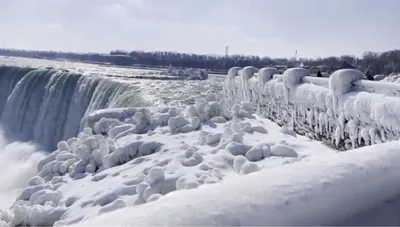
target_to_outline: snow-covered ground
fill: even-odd
[[[75,224],[84,226],[93,225],[315,225],[328,225],[344,223],[358,223],[364,220],[354,219],[388,200],[396,197],[400,191],[400,155],[397,151],[398,142],[387,143],[339,153],[318,142],[295,134],[290,128],[280,127],[268,120],[258,118],[254,114],[255,106],[248,102],[240,106],[229,103],[222,96],[208,95],[206,101],[198,100],[196,105],[183,108],[134,108],[97,111],[87,117],[85,130],[76,137],[58,144],[58,149],[38,163],[39,174],[29,181],[29,185],[17,197],[11,211],[3,210],[2,221],[12,225],[53,225],[59,226]]]
[[[213,78],[215,84],[204,86],[190,83],[150,84],[135,95],[145,99],[156,91],[159,96],[172,96],[176,103],[155,107],[133,107],[113,106],[99,98],[94,98],[95,107],[85,108],[69,105],[70,109],[84,111],[83,120],[75,119],[68,128],[76,121],[83,130],[76,136],[59,142],[55,151],[46,154],[39,152],[33,144],[0,141],[0,181],[4,183],[0,185],[0,225],[56,226],[73,225],[90,226],[109,225],[208,225],[343,225],[400,224],[397,214],[400,207],[400,154],[398,150],[399,142],[395,141],[343,152],[339,152],[319,142],[297,135],[292,128],[285,126],[281,127],[256,115],[257,105],[249,102],[234,104],[223,95],[212,92],[204,93],[207,88],[221,88],[222,82]],[[40,103],[41,122],[50,122],[45,107],[58,108],[52,105],[77,94],[71,93],[45,93],[52,102]],[[1,120],[13,119],[12,108],[14,103],[35,113],[23,100],[31,96],[27,89],[21,89],[25,96],[17,98],[18,102],[10,102],[3,97],[9,117]],[[197,96],[195,103],[179,99],[175,93],[183,87],[188,91],[185,97]],[[15,122],[30,130],[26,123],[37,125],[36,119],[23,119]],[[97,102],[105,104],[98,108]],[[20,94],[13,91],[15,98]],[[61,82],[57,86],[65,88]],[[153,95],[150,99],[159,98]]]

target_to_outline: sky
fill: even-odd
[[[361,56],[364,51],[374,51],[379,52],[400,48],[400,15],[400,0],[0,0],[0,47],[37,50],[49,50],[83,52],[108,52],[115,49],[152,51],[157,50],[207,54],[225,54],[225,46],[229,46],[229,54],[239,54],[278,57],[293,57],[296,49],[299,57],[314,57],[337,56],[347,54]]]

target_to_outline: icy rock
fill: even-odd
[[[244,102],[243,104],[242,102],[241,109],[246,111],[247,113],[252,114],[254,113],[257,108],[257,104],[250,102]]]
[[[65,175],[68,171],[69,167],[75,163],[76,162],[78,161],[75,159],[70,159],[68,160],[67,160],[61,163],[61,165],[59,167],[59,172],[61,175]]]
[[[32,186],[41,185],[45,183],[44,179],[38,176],[36,176],[32,178],[28,181],[28,186]]]
[[[64,181],[62,176],[56,176],[51,179],[51,183],[54,185],[61,182],[66,182]]]
[[[121,124],[123,125],[119,125],[114,127],[109,130],[108,135],[112,138],[114,138],[119,134],[123,132],[133,128],[135,126],[132,124]]]
[[[148,176],[149,184],[152,184],[158,181],[163,181],[165,179],[165,175],[164,171],[161,167],[157,166],[156,167],[152,167],[149,171]]]
[[[191,128],[192,126],[193,130],[199,130],[201,127],[201,122],[199,118],[200,117],[194,116],[196,117],[192,117],[190,120]]]
[[[262,134],[266,134],[268,133],[267,129],[263,128],[265,127],[259,126],[252,126],[252,130],[253,132],[257,132]]]
[[[127,206],[126,202],[122,199],[117,199],[111,203],[106,205],[99,209],[99,214],[102,214],[110,212],[123,208]]]
[[[189,118],[198,117],[198,113],[196,107],[192,105],[188,106],[186,108],[186,116]]]
[[[226,147],[225,148],[228,152],[235,156],[236,156],[240,155],[245,156],[248,150],[249,151],[251,148],[251,146],[243,144],[234,141],[229,143],[228,143]]]
[[[162,113],[164,114],[160,114],[158,117],[158,120],[161,126],[167,125],[170,118],[171,118],[171,114],[167,113]]]
[[[252,113],[248,112],[245,110],[241,109],[239,112],[238,116],[245,118],[252,118]]]
[[[75,151],[76,156],[84,162],[88,162],[90,160],[91,156],[91,154],[88,149],[86,145],[82,144],[78,146]]]
[[[277,142],[277,144],[286,145],[284,146],[289,146],[288,142],[285,140],[281,140]]]
[[[244,157],[245,156],[239,155],[234,158],[233,166],[234,170],[238,173],[240,173],[244,164],[249,161]]]
[[[292,148],[288,146],[280,144],[275,144],[275,145],[271,147],[271,154],[272,156],[287,157],[297,157],[298,155],[296,151]]]
[[[144,156],[152,154],[156,152],[160,149],[163,144],[155,141],[147,141],[140,145],[140,146],[138,150],[138,156]]]
[[[95,149],[98,149],[99,147],[98,142],[97,144],[97,139],[94,137],[92,136],[87,138],[81,142],[82,145],[86,145],[87,149],[90,153]]]
[[[91,128],[89,127],[85,127],[82,132],[86,135],[91,136],[93,135],[93,132]]]
[[[186,125],[190,124],[190,123],[187,119],[180,116],[176,116],[178,117],[171,117],[168,121],[168,125],[171,132],[172,133],[177,133],[179,129]]]
[[[236,104],[232,107],[232,109],[231,110],[233,114],[237,114],[235,115],[239,114],[240,110],[240,105]]]
[[[157,133],[151,130],[150,129],[147,133],[148,136],[152,136],[156,134]]]
[[[194,189],[200,186],[198,182],[196,181],[187,181],[185,185],[185,189]]]
[[[239,133],[239,135],[242,131],[239,125],[240,124],[235,123],[231,123],[231,128],[232,132],[237,133]]]
[[[223,177],[222,173],[221,172],[218,168],[214,168],[212,171],[212,175],[218,179],[222,179]]]
[[[93,159],[90,159],[89,164],[86,166],[85,171],[88,173],[95,173],[97,168],[96,169],[96,165]]]
[[[151,202],[155,201],[162,197],[162,195],[160,194],[153,194],[149,196],[146,202],[148,203]]]
[[[60,151],[64,151],[71,152],[71,148],[67,142],[65,141],[60,141],[57,145],[57,149]]]
[[[138,111],[134,116],[133,118],[133,122],[137,125],[146,124],[146,119],[145,115],[141,112]]]
[[[171,117],[175,117],[179,115],[179,111],[177,107],[170,107],[169,111],[167,112],[169,113]]]
[[[57,154],[56,160],[59,161],[65,161],[71,159],[77,159],[77,156],[75,154],[67,152],[64,152],[62,153],[58,155]]]
[[[239,143],[243,143],[243,136],[239,133],[235,133],[229,137],[228,141],[236,142]]]
[[[185,158],[189,158],[192,157],[195,152],[196,152],[195,149],[194,149],[191,147],[189,147],[185,152]]]
[[[149,187],[149,186],[150,185],[145,182],[141,182],[136,188],[136,192],[138,196],[138,197],[143,199],[144,197],[143,198],[145,190]]]
[[[243,174],[247,174],[258,171],[259,170],[258,166],[254,163],[249,162],[245,162],[242,167],[241,172]]]
[[[247,124],[242,127],[244,128],[241,128],[242,131],[248,133],[252,133],[253,131],[251,125]]]
[[[178,178],[176,182],[176,189],[179,190],[185,189],[186,181],[187,181],[186,177],[182,176]]]
[[[297,135],[295,131],[294,132],[293,128],[290,128],[286,126],[282,126],[280,130],[281,133],[284,134],[289,135],[295,137],[297,137]]]
[[[109,130],[119,125],[123,124],[122,122],[116,119],[101,118],[99,121],[94,124],[94,128],[93,129],[96,134],[102,134],[107,135]],[[79,138],[79,134],[78,136],[78,139],[83,140],[90,136],[86,136],[85,138]],[[85,135],[84,133],[83,135]]]
[[[203,146],[204,145],[206,144],[206,137],[209,133],[205,131],[200,131],[199,134],[198,139],[198,143]]]
[[[219,142],[221,140],[222,134],[220,133],[216,133],[218,134],[210,134],[206,136],[206,143],[209,145],[215,144]]]
[[[192,131],[193,131],[193,129],[191,125],[184,125],[183,127],[179,129],[179,132],[184,133],[188,133]]]
[[[46,156],[46,157],[39,161],[38,166],[37,164],[37,169],[39,173],[44,167],[45,166],[49,163],[57,159],[55,158],[62,152],[58,151],[56,151],[52,153]]]
[[[206,105],[205,110],[206,114],[207,112],[208,118],[212,118],[218,116],[222,115],[221,114],[221,109],[218,103],[216,102],[212,102],[208,105]]]
[[[46,184],[42,184],[42,185],[29,186],[24,189],[21,193],[19,197],[17,197],[17,200],[22,200],[29,201],[31,196],[35,193],[42,190],[47,189],[51,189],[51,186]]]
[[[253,161],[254,162],[259,161],[265,158],[267,158],[271,156],[270,148],[269,145],[265,144],[259,144],[254,146],[248,151],[247,152],[245,156],[249,161]]]
[[[35,205],[30,207],[26,206],[13,206],[14,217],[10,223],[10,225],[14,226],[18,226],[22,225],[27,226],[52,226],[56,221],[60,220],[61,216],[66,212],[66,207],[53,207],[45,206]]]
[[[81,160],[82,161],[78,161],[80,162],[76,163],[74,170],[74,174],[76,174],[85,173],[86,169],[87,162],[85,162]]]
[[[185,166],[189,167],[198,165],[198,164],[202,163],[203,159],[203,156],[199,153],[194,153],[191,158],[185,159],[182,161],[182,165]]]
[[[133,159],[138,156],[139,151],[139,147],[143,144],[145,143],[141,141],[133,141],[126,143],[123,147],[124,153],[125,153],[129,156],[129,160]]]
[[[220,116],[214,116],[216,117],[212,117],[210,120],[211,122],[216,123],[226,123],[227,121],[224,117]]]
[[[85,139],[90,137],[90,136],[82,132],[78,133],[78,134],[77,138],[78,136],[78,140],[83,141],[81,140],[85,140]]]
[[[208,93],[205,98],[206,101],[209,102],[217,101],[217,99],[216,94],[212,92],[208,92]]]
[[[62,193],[59,191],[55,191],[47,189],[43,189],[45,190],[38,191],[32,194],[29,200],[32,206],[33,205],[43,205],[47,202],[51,202],[52,205],[56,207],[63,197]]]

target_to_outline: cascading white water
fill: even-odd
[[[131,106],[135,106],[143,104],[138,90],[130,84],[117,82],[103,77],[91,76],[85,76],[81,74],[54,70],[23,68],[3,66],[0,70],[0,110],[1,116],[0,121],[8,136],[21,141],[34,141],[48,151],[54,150],[58,141],[67,139],[76,135],[83,126],[80,124],[83,117],[92,111],[100,109]]]
[[[26,187],[29,179],[37,174],[37,165],[44,156],[44,154],[37,151],[35,146],[31,144],[18,142],[8,143],[4,137],[2,132],[0,130],[0,201],[0,209],[8,209],[14,202],[16,197],[24,187]]]

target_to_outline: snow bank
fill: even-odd
[[[234,75],[238,71],[241,76],[227,76],[223,91],[231,101],[236,103],[253,102],[258,104],[258,113],[262,116],[266,117],[287,128],[293,128],[294,132],[314,139],[321,140],[331,145],[343,150],[355,148],[362,146],[400,139],[400,120],[399,107],[400,88],[397,84],[362,80],[363,74],[357,70],[349,69],[338,70],[328,78],[318,78],[310,77],[308,71],[302,68],[287,69],[282,75],[271,75],[276,72],[271,69],[260,69],[258,73],[255,73],[256,68],[246,67],[241,71],[237,68],[232,69],[231,74]]]
[[[400,155],[398,151],[399,142],[390,143],[361,148],[357,150],[320,157],[314,157],[289,165],[285,165],[267,170],[263,170],[241,177],[227,180],[219,184],[209,185],[194,190],[182,191],[178,193],[171,193],[143,206],[126,208],[96,217],[79,224],[84,226],[129,225],[135,226],[142,225],[201,225],[205,226],[226,225],[238,226],[251,225],[331,225],[339,223],[347,218],[371,208],[396,196],[400,191]]]
[[[265,135],[269,133],[261,124],[254,124],[256,104],[248,102],[234,105],[219,94],[209,93],[204,99],[197,99],[194,105],[183,107],[170,107],[162,109],[146,108],[121,108],[96,111],[87,115],[82,122],[83,129],[77,136],[58,143],[56,150],[38,162],[37,167],[38,174],[30,179],[27,186],[19,193],[10,213],[10,218],[1,218],[6,224],[19,225],[61,225],[74,223],[85,217],[90,217],[96,214],[102,214],[126,207],[130,204],[137,205],[155,202],[173,191],[198,188],[203,185],[219,182],[225,177],[225,173],[233,172],[237,175],[246,175],[260,170],[264,161],[279,157],[291,160],[298,159],[297,151],[293,148],[288,152],[273,143],[249,142],[242,139],[247,135]],[[69,192],[70,185],[74,185],[79,192],[82,187],[89,187],[89,196],[81,197]],[[124,175],[117,181],[121,172],[131,168],[135,169],[135,173]],[[96,185],[104,185],[101,189],[97,189]],[[183,170],[191,169],[190,174]],[[127,177],[135,178],[128,181]],[[181,137],[188,137],[182,141]]]

